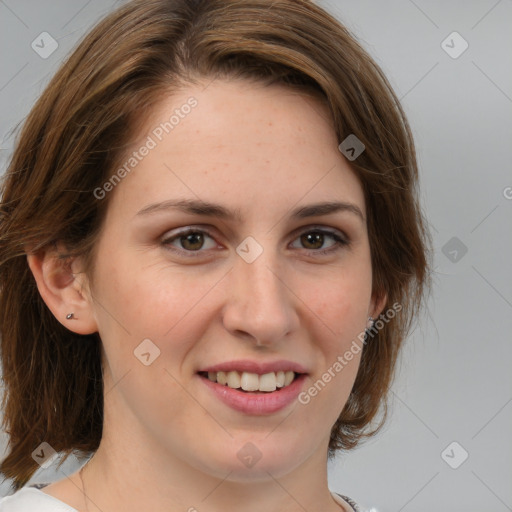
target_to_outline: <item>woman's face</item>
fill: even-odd
[[[310,461],[325,461],[331,428],[345,405],[355,379],[361,355],[353,343],[366,327],[368,316],[380,313],[372,301],[372,274],[364,198],[360,183],[339,150],[327,109],[316,100],[280,86],[267,87],[243,81],[215,81],[208,85],[191,87],[162,101],[126,159],[128,172],[119,172],[115,187],[104,186],[111,198],[94,265],[91,305],[104,348],[105,408],[104,438],[111,443],[136,443],[138,453],[152,458],[155,465],[170,459],[208,474],[240,480],[284,475]],[[209,380],[205,371],[226,363],[225,371],[240,371],[242,385],[278,387],[274,392],[247,393]],[[282,374],[275,377],[271,369],[306,374],[282,389]],[[229,377],[232,385],[239,384],[235,372]],[[210,373],[210,378],[223,380],[222,374]]]

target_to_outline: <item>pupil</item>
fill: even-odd
[[[320,248],[323,244],[323,234],[319,233],[310,233],[303,235],[303,241],[307,244],[312,244],[314,247],[311,248],[317,249]]]
[[[201,248],[203,244],[203,239],[201,233],[191,233],[182,237],[182,246],[186,249],[192,250],[196,250]]]

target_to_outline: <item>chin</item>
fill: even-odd
[[[218,447],[206,463],[210,471],[218,475],[220,470],[223,479],[228,474],[227,480],[235,482],[249,482],[268,481],[269,477],[279,478],[287,475],[307,459],[308,455],[304,450],[304,442],[299,446],[291,443],[287,444],[277,437],[271,440],[272,434],[265,436],[248,436],[233,438],[229,446],[218,443]],[[213,460],[217,462],[212,465]]]

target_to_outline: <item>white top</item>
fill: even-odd
[[[35,487],[25,487],[13,494],[0,499],[0,512],[78,512],[78,511],[54,497],[47,494]],[[356,512],[360,512],[360,510],[354,502],[349,498],[331,492],[333,499],[341,505],[348,505]]]
[[[24,487],[13,494],[0,499],[0,512],[78,512],[78,511],[54,497],[49,495],[34,487]]]

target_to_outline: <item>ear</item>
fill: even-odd
[[[372,298],[369,314],[373,319],[377,319],[382,312],[388,300],[387,293],[382,293],[380,294],[375,294]]]
[[[59,245],[54,248],[43,249],[35,253],[27,253],[27,261],[36,281],[40,295],[57,320],[68,329],[79,334],[91,334],[98,331],[97,323],[94,314],[93,304],[87,279],[80,266],[81,262],[78,258],[62,257],[65,252]],[[66,318],[69,313],[74,313],[70,320]]]

